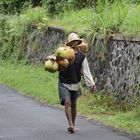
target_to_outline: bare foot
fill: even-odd
[[[81,129],[77,128],[71,126],[71,127],[68,128],[68,132],[72,133],[76,133],[75,132],[80,130]]]

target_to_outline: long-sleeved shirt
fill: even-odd
[[[87,87],[92,88],[95,83],[91,74],[88,63],[87,58],[85,57],[82,63],[82,71],[84,78],[84,79],[86,83]],[[75,84],[63,84],[70,90],[77,91],[80,87],[80,82],[79,82]]]

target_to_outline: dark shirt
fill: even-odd
[[[79,53],[75,53],[75,59],[74,61],[66,70],[59,72],[59,82],[61,83],[70,84],[74,84],[80,82],[81,78],[81,75],[82,63],[85,57],[85,55],[81,52],[77,52]]]

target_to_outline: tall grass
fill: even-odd
[[[140,5],[131,5],[131,7],[128,12],[126,16],[122,25],[121,27],[120,25],[120,32],[125,35],[128,36],[130,35],[135,36],[140,36],[140,13],[139,15],[140,11]]]
[[[124,2],[124,3],[118,1],[114,1],[114,2],[110,4],[109,2],[106,2],[103,8],[103,4],[100,2],[97,7],[97,11],[95,8],[96,11],[94,12],[97,14],[93,15],[96,17],[94,17],[93,26],[92,25],[93,30],[91,31],[98,33],[100,35],[105,35],[109,33],[119,33],[120,31],[120,26],[122,26],[124,20],[128,12],[131,7],[130,8],[130,4]]]
[[[90,27],[91,24],[94,19],[94,15],[93,17],[94,12],[93,9],[89,9],[90,8],[86,9],[82,9],[77,11],[72,10],[70,11],[66,11],[61,15],[60,15],[54,19],[49,19],[49,23],[48,23],[49,25],[60,26],[64,27],[65,31],[68,32],[73,32],[71,31],[78,32],[80,34],[85,34],[83,35],[89,34],[87,33],[91,30]]]
[[[45,17],[47,20],[47,10],[43,7],[38,7],[32,8],[30,5],[28,8],[24,9],[21,13],[21,17],[25,16],[26,17],[28,21],[33,22],[38,22],[36,23],[42,22],[42,21]]]
[[[98,0],[98,4],[96,8],[87,8],[76,11],[73,10],[67,11],[53,19],[49,19],[49,25],[62,26],[68,32],[74,31],[84,35],[91,34],[97,34],[101,36],[106,36],[110,35],[121,34],[125,36],[139,36],[140,34],[140,6],[138,3],[137,5],[127,1],[118,1],[118,0],[111,3],[107,0],[104,3],[100,0]]]
[[[131,2],[125,1],[114,1],[113,3],[109,3],[107,0],[103,7],[103,3],[100,0],[99,2],[96,9],[95,10],[96,14],[94,14],[94,20],[92,24],[92,32],[93,34],[97,33],[97,34],[106,36],[110,35],[121,34],[127,36],[135,35],[140,35],[140,24],[139,11],[140,13],[139,5],[132,4]]]

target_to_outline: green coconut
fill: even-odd
[[[75,58],[75,54],[74,50],[70,47],[66,46],[68,47],[60,47],[56,50],[55,55],[58,60],[65,59],[66,59],[70,62],[72,62]]]
[[[58,67],[59,67],[58,63],[54,60],[50,59],[50,60],[45,61],[44,66],[45,64],[45,70],[53,73],[54,72],[58,71]]]

